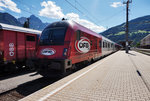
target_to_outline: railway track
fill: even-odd
[[[1,75],[0,80],[0,101],[16,101],[26,96],[27,95],[23,95],[25,94],[21,92],[23,92],[23,88],[25,88],[24,91],[28,90],[28,87],[30,87],[32,83],[33,86],[33,82],[35,82],[37,80],[41,81],[42,76],[41,76],[37,74],[35,73],[37,72],[32,72],[24,71],[23,73],[23,71],[19,73],[17,71],[16,74],[9,74],[9,75],[7,74]],[[30,91],[29,94],[31,94]],[[37,85],[36,87],[38,88]],[[39,88],[40,90],[40,87]]]
[[[41,77],[27,82],[25,82],[23,83],[18,85],[14,85],[17,87],[11,88],[10,90],[6,90],[5,88],[5,91],[0,93],[0,101],[18,101],[20,99],[24,98],[24,97],[29,95],[44,87],[45,87],[55,82],[61,78],[54,78],[52,79]]]
[[[150,56],[150,49],[143,49],[138,48],[134,49],[134,50],[143,54],[148,55]]]

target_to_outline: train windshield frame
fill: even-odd
[[[48,28],[44,29],[42,33],[40,38],[39,45],[63,45],[64,43],[65,36],[66,32],[66,28],[64,27],[58,27],[54,28]]]

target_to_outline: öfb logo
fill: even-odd
[[[81,38],[78,42],[78,39],[75,43],[75,47],[77,51],[81,53],[85,53],[89,52],[91,47],[90,44],[90,40],[89,39],[85,37],[81,37]]]

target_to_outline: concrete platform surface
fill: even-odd
[[[150,101],[150,57],[134,51],[130,51],[128,55],[123,51],[119,51],[83,69],[64,78],[40,90],[20,100],[23,101]]]

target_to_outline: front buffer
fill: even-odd
[[[71,68],[72,67],[72,63],[71,60],[67,59],[40,59],[36,61],[37,72],[41,75],[45,77],[50,77],[61,76],[65,74],[66,73],[66,69]]]

